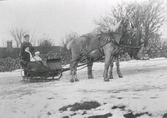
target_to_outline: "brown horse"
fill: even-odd
[[[85,56],[92,59],[92,60],[100,57],[105,56],[105,61],[103,77],[104,77],[104,81],[109,81],[110,75],[108,77],[108,72],[109,66],[113,60],[113,57],[119,53],[119,44],[121,40],[122,40],[124,36],[129,35],[129,31],[130,33],[132,29],[130,22],[127,20],[120,20],[122,21],[118,22],[116,26],[115,31],[102,32],[102,33],[95,37],[91,36],[82,36],[75,39],[68,43],[67,48],[71,50],[72,58],[70,66],[71,72],[71,82],[78,81],[77,74],[77,68],[78,64],[82,57],[83,56]],[[93,78],[92,72],[92,68],[93,62],[87,64],[88,68],[88,78]],[[122,77],[122,75],[119,68],[117,68],[118,73],[119,77]],[[107,41],[103,39],[108,39]]]

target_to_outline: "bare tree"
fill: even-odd
[[[52,39],[47,38],[43,37],[45,38],[39,39],[37,43],[38,43],[38,46],[42,54],[46,54],[50,52],[51,50],[52,52],[52,48],[54,45],[54,43]]]
[[[15,43],[16,43],[16,47],[19,48],[20,47],[22,42],[22,37],[28,32],[26,31],[21,28],[19,29],[20,28],[15,28],[14,30],[13,28],[10,32],[10,33],[14,39]]]
[[[142,27],[144,34],[144,43],[146,47],[149,43],[150,42],[155,39],[159,40],[160,35],[161,37],[161,32],[159,31],[163,24],[165,20],[165,16],[164,11],[165,9],[163,5],[163,2],[159,0],[160,1],[154,0],[149,0],[146,4],[144,1],[143,5],[143,9],[141,9],[142,17],[143,21],[142,19]]]
[[[146,0],[148,1],[140,2],[135,1],[128,3],[117,4],[119,5],[117,6],[112,8],[110,13],[104,17],[103,17],[98,21],[94,22],[102,29],[108,29],[106,28],[110,25],[108,24],[113,24],[121,19],[126,18],[130,19],[133,23],[134,27],[136,28],[142,33],[144,42],[144,47],[149,46],[150,42],[154,42],[152,41],[157,39],[158,41],[161,35],[160,28],[161,28],[165,21],[165,6],[162,0]],[[158,35],[159,37],[157,37]],[[157,41],[153,41],[155,42]]]
[[[50,39],[40,39],[38,42],[38,46],[45,47],[49,47],[54,46],[54,44],[52,40]]]

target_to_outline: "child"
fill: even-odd
[[[33,57],[35,60],[36,61],[42,61],[41,57],[40,56],[39,57],[40,53],[38,50],[36,53],[35,51],[35,56]]]
[[[40,52],[38,50],[36,53],[35,51],[35,56],[33,57],[35,61],[41,62],[39,63],[47,67],[46,61],[43,61],[39,55],[40,55]]]

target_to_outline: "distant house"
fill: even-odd
[[[7,47],[0,47],[0,58],[8,58],[6,57],[17,58],[19,55],[19,50],[21,49],[17,48],[13,48],[12,45],[12,41],[7,41]]]

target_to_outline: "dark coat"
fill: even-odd
[[[29,42],[23,42],[21,45],[21,49],[20,54],[23,58],[23,56],[25,52],[25,48],[28,47],[30,48],[30,51],[33,56],[35,51],[31,43]]]
[[[22,59],[26,62],[30,62],[30,54],[28,52],[24,52],[22,56]]]

